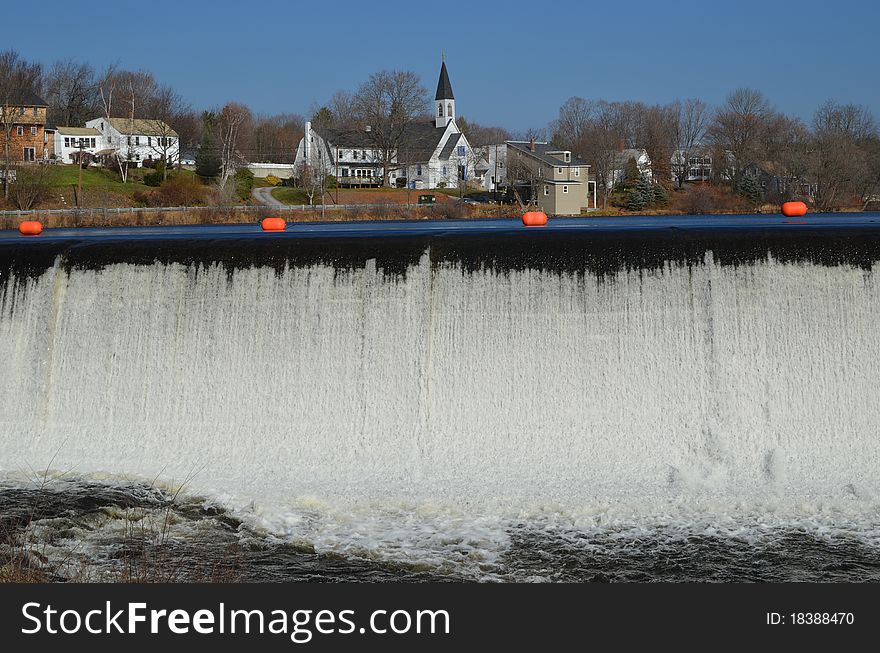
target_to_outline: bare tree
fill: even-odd
[[[618,157],[621,141],[618,114],[615,106],[604,101],[599,101],[596,106],[595,117],[588,126],[583,139],[583,144],[577,154],[590,164],[597,187],[602,192],[603,208],[607,208],[608,197],[611,192],[618,163]]]
[[[465,136],[472,147],[479,147],[488,145],[499,144],[511,139],[512,137],[509,131],[501,127],[494,126],[483,126],[478,123],[469,121],[463,117],[456,117],[456,124],[460,130]]]
[[[253,144],[251,149],[244,153],[249,160],[276,163],[293,163],[297,145],[304,133],[304,121],[302,117],[296,114],[279,114],[271,116],[258,116],[254,119],[253,138]]]
[[[558,118],[551,122],[550,128],[552,133],[552,140],[555,146],[571,150],[576,152],[583,148],[585,138],[595,117],[597,106],[595,102],[579,97],[570,97],[560,108]]]
[[[412,121],[425,112],[428,106],[427,91],[416,74],[410,71],[381,71],[372,75],[369,80],[360,87],[354,98],[353,104],[356,110],[356,117],[370,127],[369,138],[375,148],[383,169],[383,185],[390,186],[390,171],[396,167],[397,152]]]
[[[765,155],[763,146],[765,133],[769,122],[775,113],[761,92],[752,89],[741,88],[730,94],[723,105],[717,111],[708,129],[709,139],[717,146],[732,155],[735,167],[733,173],[734,181],[738,181],[746,169],[761,162]]]
[[[692,98],[672,104],[672,109],[675,119],[673,124],[674,134],[675,151],[671,161],[672,171],[680,189],[689,176],[690,161],[693,157],[703,153],[703,145],[709,121],[709,113],[707,105],[699,99]]]
[[[843,105],[828,101],[816,112],[814,119],[813,172],[818,183],[817,202],[820,208],[827,210],[839,206],[856,197],[863,198],[867,188],[873,185],[874,177],[871,157],[878,134],[876,122],[870,112],[866,108],[855,105]]]
[[[146,121],[148,132],[148,146],[163,162],[163,181],[167,180],[168,168],[176,164],[179,159],[180,149],[179,135],[173,127],[190,109],[181,96],[168,86],[159,86],[150,101],[152,105],[150,116]]]
[[[80,126],[100,114],[101,107],[98,101],[97,81],[93,67],[87,63],[68,60],[55,62],[46,77],[46,100],[49,105],[49,120],[59,125]]]
[[[26,164],[18,167],[12,194],[15,204],[19,210],[29,210],[43,198],[49,187],[49,166],[37,164]]]
[[[235,103],[229,103],[221,110],[218,121],[221,150],[221,167],[219,187],[223,189],[229,178],[234,174],[236,169],[246,162],[239,149],[242,140],[249,130],[252,124],[252,114],[246,106]]]
[[[134,130],[134,123],[137,110],[140,105],[139,100],[143,99],[141,88],[136,83],[146,81],[142,79],[136,79],[135,75],[116,71],[114,67],[109,67],[99,83],[99,94],[105,119],[109,123],[116,117],[115,112],[123,110],[128,126],[127,132],[129,136]],[[113,156],[116,162],[123,183],[127,183],[129,163],[133,159],[130,136],[119,143],[114,149]]]
[[[4,198],[8,200],[9,196],[11,155],[10,146],[12,138],[12,131],[22,110],[22,103],[25,97],[34,93],[41,86],[42,76],[42,67],[38,64],[31,63],[24,60],[14,51],[0,52],[0,123],[3,129],[3,176]]]

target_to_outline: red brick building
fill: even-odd
[[[3,129],[0,138],[0,161],[6,157],[7,123],[11,125],[11,130],[8,134],[9,143],[9,157],[11,162],[34,161],[49,159],[54,149],[54,139],[50,138],[46,130],[47,103],[34,93],[25,93],[20,97],[12,99],[9,105],[0,107],[0,119]]]

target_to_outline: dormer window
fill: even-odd
[[[564,161],[569,162],[571,161],[571,153],[569,152],[565,152],[564,155]]]

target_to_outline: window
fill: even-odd
[[[362,150],[361,154],[361,158],[364,160],[368,159],[367,158],[367,155],[365,150]]]
[[[19,113],[20,115],[24,115],[25,113],[25,107],[19,107]]]
[[[131,136],[127,136],[127,145],[130,146],[131,146],[132,142]]]
[[[103,120],[100,124],[101,131],[103,132],[104,130],[104,124]]]
[[[91,144],[91,147],[94,148],[96,147],[96,140],[95,138],[91,138],[90,140]]]
[[[544,185],[543,188],[543,194],[546,196],[550,195],[549,194],[549,187],[548,185]]]
[[[135,136],[135,145],[138,146],[140,145],[140,141],[139,136]]]
[[[342,175],[343,177],[347,177],[349,172],[347,168],[343,168],[342,171]]]
[[[32,136],[36,136],[37,134],[37,128],[36,126],[32,126],[31,129],[31,134]]]
[[[27,148],[23,148],[23,160],[29,162],[35,161],[35,148],[29,148],[25,147]]]
[[[459,157],[464,157],[466,153],[465,151],[465,147],[466,146],[460,145],[458,146],[457,147],[457,153]]]
[[[64,140],[64,146],[66,147],[70,147],[70,139],[69,137],[65,137]]]
[[[448,103],[447,106],[447,117],[452,117],[453,113],[452,107],[452,103]]]
[[[422,167],[421,165],[417,165],[417,176],[421,176],[422,174]]]
[[[564,155],[564,159],[566,162],[570,162],[571,158],[571,156],[570,152],[565,152]]]
[[[559,174],[563,174],[564,170],[562,167],[558,167],[558,172]]]
[[[340,149],[337,152],[337,160],[343,158],[344,156],[344,151]]]
[[[563,193],[567,193],[569,192],[569,188],[567,185],[563,185]]]
[[[438,117],[443,117],[443,107],[442,103],[439,103],[438,106]]]
[[[19,136],[23,136],[24,134],[24,130],[23,126],[18,126],[17,129],[17,135]]]
[[[152,146],[152,137],[148,137],[148,146]]]
[[[37,107],[33,107],[33,116],[36,117],[38,116],[38,111]]]
[[[578,177],[579,177],[580,169],[579,167],[575,167],[574,170],[575,176]]]

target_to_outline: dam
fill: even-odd
[[[0,493],[46,486],[60,493],[98,487],[178,487],[197,506],[209,505],[234,516],[240,532],[344,559],[467,580],[698,579],[774,579],[771,568],[787,570],[785,580],[880,578],[880,286],[880,215],[810,215],[797,221],[777,216],[555,219],[542,228],[525,228],[516,220],[315,224],[289,225],[285,233],[263,234],[256,225],[49,231],[34,238],[0,231],[0,381],[7,395],[0,411]],[[95,523],[68,525],[58,550],[94,550]],[[658,550],[681,571],[656,575]]]

